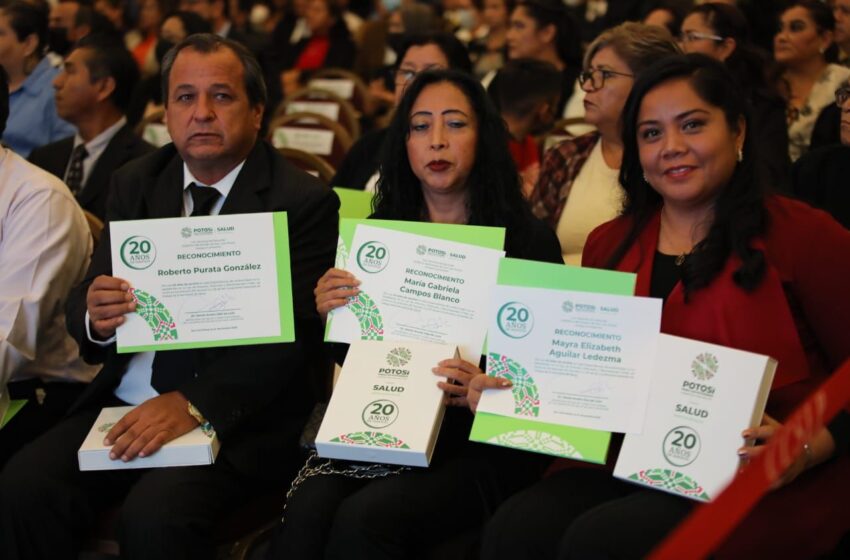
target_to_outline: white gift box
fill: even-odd
[[[658,341],[655,371],[648,401],[644,429],[641,434],[626,434],[614,471],[614,476],[632,482],[700,501],[711,501],[732,481],[740,465],[737,450],[745,444],[740,434],[745,428],[758,426],[761,420],[777,363],[770,357],[698,341],[661,334]]]
[[[426,467],[430,462],[444,413],[443,392],[436,385],[441,379],[431,371],[442,360],[459,356],[456,346],[419,342],[356,341],[350,347],[316,439],[317,453],[322,457],[357,461]]]
[[[81,471],[110,470],[204,465],[213,464],[220,448],[220,443],[214,431],[200,426],[162,446],[158,451],[146,457],[138,457],[125,463],[120,459],[113,460],[109,458],[110,446],[103,445],[103,440],[113,425],[134,408],[133,406],[104,408],[101,412],[78,452],[79,467]]]

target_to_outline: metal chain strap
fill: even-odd
[[[319,458],[315,450],[311,450],[304,465],[299,471],[286,495],[286,501],[283,508],[281,523],[285,523],[286,508],[292,495],[306,480],[312,477],[322,475],[342,475],[350,478],[368,480],[397,475],[405,471],[410,471],[410,467],[381,464],[362,464],[336,460]]]

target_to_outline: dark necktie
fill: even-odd
[[[82,186],[83,172],[83,161],[87,158],[88,154],[84,144],[80,144],[73,150],[70,161],[69,169],[67,175],[66,184],[75,196],[80,192]]]
[[[152,387],[161,394],[176,390],[183,384],[193,378],[197,369],[196,356],[195,350],[156,351],[153,361],[151,383]],[[193,209],[191,216],[207,216],[221,195],[216,189],[191,183],[188,188],[193,201]]]

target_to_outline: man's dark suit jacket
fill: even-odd
[[[119,168],[129,161],[151,152],[155,148],[135,135],[130,125],[124,125],[112,138],[93,167],[85,184],[78,194],[77,199],[81,206],[102,220],[105,220],[108,188],[112,174]],[[64,176],[73,150],[74,140],[72,136],[38,148],[32,151],[28,158],[30,162],[64,180]]]
[[[227,461],[243,474],[262,480],[277,481],[291,468],[298,437],[315,400],[309,373],[311,361],[321,354],[322,325],[316,310],[312,291],[319,277],[334,263],[338,232],[338,198],[330,189],[311,176],[294,167],[266,142],[258,142],[247,158],[221,210],[221,214],[287,211],[288,217],[296,340],[292,343],[226,347],[195,350],[196,377],[177,389],[210,421],[223,443],[219,459]],[[104,362],[104,366],[71,411],[100,406],[110,398],[126,370],[131,354],[117,354],[114,344],[104,347],[90,343],[85,332],[86,292],[96,275],[112,275],[108,222],[120,220],[180,217],[183,205],[183,163],[172,143],[124,166],[113,176],[104,238],[96,250],[84,281],[71,292],[66,308],[68,330],[80,346],[83,358],[92,363]]]

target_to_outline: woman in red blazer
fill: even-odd
[[[664,298],[661,332],[771,355],[779,362],[762,427],[745,435],[764,442],[789,411],[850,356],[850,330],[845,322],[850,312],[850,233],[825,213],[784,197],[766,195],[756,175],[756,148],[748,136],[743,99],[723,66],[699,54],[666,58],[647,70],[634,85],[623,115],[624,153],[620,179],[627,196],[622,216],[593,230],[583,254],[583,265],[638,273],[636,295]],[[483,539],[483,557],[631,558],[644,556],[690,512],[694,503],[666,493],[639,488],[612,478],[604,469],[571,468],[559,472],[507,501],[491,520]],[[812,557],[829,552],[850,528],[850,461],[846,452],[850,438],[850,418],[846,413],[807,442],[806,450],[784,476],[783,486],[764,499],[724,545],[717,556]],[[762,445],[747,447],[742,440],[741,456],[745,459],[761,453]],[[535,534],[535,545],[516,537]]]

